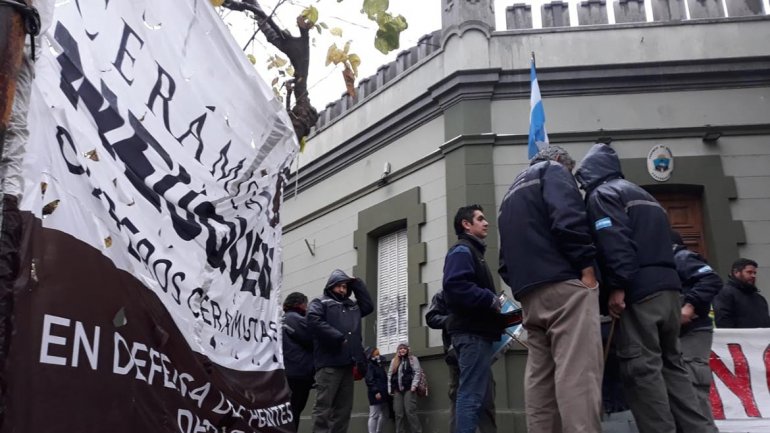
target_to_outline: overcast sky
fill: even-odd
[[[327,24],[329,28],[338,27],[344,31],[341,38],[334,37],[327,30],[320,35],[312,31],[316,46],[311,49],[310,82],[311,103],[320,111],[329,103],[339,98],[345,89],[340,67],[324,66],[327,48],[335,41],[340,47],[348,40],[352,41],[351,52],[359,54],[362,60],[359,72],[359,79],[375,74],[378,67],[395,59],[399,51],[416,45],[420,37],[441,27],[441,0],[390,0],[390,11],[395,15],[400,14],[406,17],[409,27],[401,34],[400,49],[384,55],[375,49],[373,43],[376,25],[367,19],[360,11],[363,0],[305,0],[289,0],[278,9],[276,16],[280,24],[296,33],[295,17],[308,5],[313,4],[320,12],[319,21]],[[276,52],[261,36],[245,51],[257,58],[256,68],[268,84],[277,75],[272,71],[268,71],[265,65],[269,55]],[[225,18],[240,46],[244,47],[254,30],[254,22],[243,18],[240,12],[224,12]],[[505,8],[514,3],[532,3],[533,23],[539,28],[540,5],[551,0],[496,0],[495,5],[497,30],[505,30]],[[576,0],[570,0],[571,23],[577,22]],[[265,10],[271,10],[278,0],[259,0]],[[770,10],[770,0],[763,0],[765,11]],[[647,17],[651,16],[651,3],[647,2]],[[613,16],[609,13],[609,22],[614,22]]]

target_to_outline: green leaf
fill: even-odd
[[[313,24],[314,24],[318,21],[319,15],[317,8],[313,6],[309,6],[303,10],[301,14],[301,16],[305,18]]]
[[[388,9],[389,5],[389,0],[364,0],[362,10],[368,17],[369,19],[374,20],[378,14],[383,13]]]
[[[300,140],[300,144],[299,142],[300,148],[300,153],[304,153],[304,151],[306,144],[306,138],[304,135]],[[342,1],[340,0],[339,0],[337,1]]]
[[[399,43],[400,33],[404,31],[408,26],[408,25],[404,17],[400,15],[393,17],[389,14],[385,13],[378,16],[378,20],[379,28],[375,37],[375,47],[384,54],[399,48]]]
[[[336,65],[343,62],[347,59],[347,54],[343,51],[338,48],[336,44],[332,44],[328,49],[325,64],[327,66],[332,63]]]
[[[330,30],[330,32],[331,34],[338,37],[342,37],[343,32],[341,28],[337,27],[335,27]]]
[[[361,61],[360,57],[356,54],[349,54],[348,59],[348,60],[355,75],[356,76],[358,76],[358,67],[360,66],[361,62]]]
[[[328,29],[328,25],[324,22],[320,22],[319,25],[324,29]]]
[[[273,61],[276,67],[280,68],[284,66],[289,62],[276,54]]]

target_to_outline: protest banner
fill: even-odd
[[[713,378],[710,394],[712,410],[716,424],[721,432],[770,432],[770,329],[716,329],[714,335],[710,363]]]
[[[30,137],[24,163],[25,191],[21,205],[25,222],[20,277],[15,287],[14,330],[7,367],[9,397],[3,431],[88,432],[287,432],[292,420],[280,349],[280,205],[286,171],[298,147],[288,115],[256,73],[209,2],[197,0],[166,0],[149,2],[57,2],[53,25],[43,34],[29,111]]]

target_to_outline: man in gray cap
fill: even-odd
[[[601,414],[602,348],[599,317],[598,286],[593,265],[596,250],[592,241],[584,203],[571,172],[575,162],[563,148],[549,145],[535,156],[528,167],[517,176],[502,201],[498,220],[500,233],[500,275],[511,288],[515,298],[521,302],[529,350],[525,375],[526,410],[528,431],[548,433],[567,432],[601,432]]]

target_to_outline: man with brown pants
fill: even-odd
[[[535,433],[599,433],[601,429],[601,385],[603,365],[599,317],[598,286],[593,266],[596,250],[592,242],[583,201],[571,172],[575,163],[565,150],[557,146],[549,146],[536,155],[529,167],[517,176],[502,202],[499,216],[501,277],[512,288],[513,296],[521,302],[523,310],[523,325],[528,333],[527,343],[529,350],[525,375],[526,410],[528,431]]]

